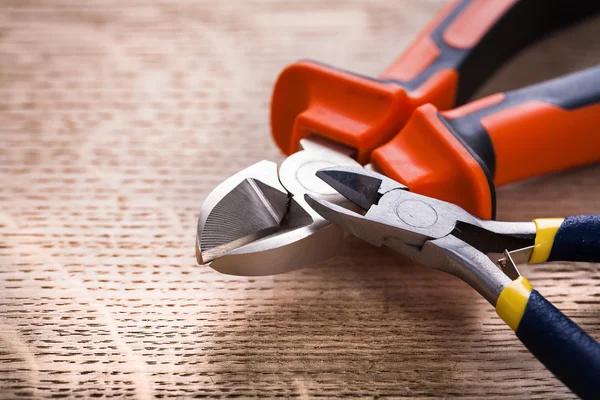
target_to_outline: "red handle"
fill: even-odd
[[[388,176],[406,185],[413,191],[455,203],[481,218],[493,218],[495,211],[495,186],[600,160],[600,66],[511,92],[492,95],[450,111],[440,112],[429,104],[417,109],[403,130],[393,140],[372,152],[372,162]]]
[[[448,109],[455,105],[464,103],[474,90],[483,83],[483,79],[463,78],[462,70],[472,57],[478,57],[474,53],[485,37],[493,28],[498,29],[510,22],[501,19],[512,19],[510,14],[518,0],[455,0],[442,9],[418,38],[393,65],[384,72],[380,79],[385,80],[392,80],[399,83],[410,91],[412,97],[421,104],[428,102],[440,109]],[[448,92],[443,98],[437,87],[444,87]],[[498,67],[500,63],[498,55],[494,55],[495,63],[494,67]],[[483,66],[484,60],[477,60],[480,68],[490,66]],[[515,8],[517,12],[521,6]]]
[[[271,124],[274,140],[284,153],[290,154],[298,150],[299,140],[314,133],[357,149],[357,160],[362,163],[368,162],[372,151],[392,138],[405,124],[416,108],[429,102],[442,111],[464,103],[504,61],[535,39],[564,25],[590,15],[600,9],[600,0],[459,0],[451,3],[439,13],[409,49],[377,80],[312,62],[301,62],[291,65],[282,72],[275,85],[271,106]]]

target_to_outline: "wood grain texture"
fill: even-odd
[[[369,75],[377,75],[405,48],[443,3],[435,0],[388,1],[330,0],[151,2],[107,0],[82,1],[0,0],[0,373],[0,398],[178,398],[274,398],[443,396],[567,398],[572,395],[528,353],[485,301],[458,279],[419,267],[354,240],[349,253],[292,274],[248,279],[223,275],[195,263],[193,246],[197,214],[203,198],[224,178],[261,159],[283,160],[269,137],[268,110],[270,91],[279,70],[298,58],[311,58]],[[499,190],[499,219],[511,220],[600,212],[600,164],[515,185]],[[600,20],[594,19],[542,42],[512,62],[479,95],[517,87],[600,63]],[[598,339],[600,335],[600,273],[595,265],[562,263],[523,267],[538,290]]]

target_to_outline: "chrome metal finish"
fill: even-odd
[[[407,256],[424,265],[450,273],[460,278],[477,290],[494,306],[500,293],[511,280],[486,254],[494,252],[499,245],[506,246],[511,250],[533,242],[535,235],[535,225],[531,223],[512,223],[480,220],[456,205],[407,191],[405,187],[377,173],[360,168],[346,167],[319,171],[318,175],[351,200],[356,200],[361,208],[367,210],[364,215],[356,213],[341,206],[306,194],[306,201],[322,216],[358,237],[377,246],[386,246]]]
[[[382,196],[389,191],[397,189],[408,190],[407,187],[376,172],[363,169],[361,169],[361,173],[355,173],[353,167],[347,168],[341,168],[337,167],[332,169],[324,169],[317,171],[316,176],[349,200],[356,204],[364,210],[368,210],[372,205],[377,203]]]
[[[347,200],[315,175],[319,169],[335,166],[361,166],[351,157],[353,150],[317,137],[311,137],[301,141],[302,149],[285,159],[278,171],[275,162],[262,161],[229,178],[212,191],[201,207],[198,225],[196,248],[197,259],[200,264],[208,263],[214,269],[224,273],[238,275],[267,275],[281,273],[304,267],[331,257],[340,252],[343,245],[343,231],[332,225],[305,203],[304,194],[309,193],[316,198],[325,199],[333,204],[348,204]]]
[[[389,191],[397,189],[408,190],[406,186],[384,176],[370,169],[364,168],[358,169],[352,167],[337,167],[325,169],[317,171],[316,176],[321,179],[349,200],[356,204],[364,210],[368,210],[372,205],[377,203],[382,196]]]
[[[517,267],[515,262],[512,257],[510,252],[507,250],[504,251],[504,257],[498,260],[498,264],[504,273],[512,280],[518,279],[521,275]]]
[[[265,236],[271,232],[277,229],[287,209],[288,194],[277,178],[277,165],[269,161],[262,161],[249,167],[224,181],[210,193],[204,202],[200,211],[197,233],[197,261],[201,264],[205,264],[230,251]]]
[[[485,255],[473,247],[452,235],[443,238],[427,242],[421,251],[424,255],[422,264],[451,274],[461,279],[478,292],[491,304],[495,307],[499,295],[512,280]]]

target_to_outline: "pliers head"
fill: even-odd
[[[278,167],[274,162],[262,161],[247,168],[223,182],[209,194],[201,208],[198,223],[196,245],[196,257],[200,264],[210,263],[211,267],[220,272],[236,275],[268,275],[285,272],[304,267],[330,257],[339,252],[343,242],[344,232],[323,218],[306,203],[304,194],[309,193],[315,198],[326,200],[333,204],[348,204],[347,200],[328,185],[315,176],[316,171],[324,167],[339,166],[360,166],[351,156],[352,150],[318,138],[308,138],[301,142],[302,150],[291,155]]]
[[[349,200],[367,212],[364,215],[306,194],[306,200],[314,209],[331,222],[341,226],[346,230],[367,241],[378,246],[385,245],[393,248],[395,243],[406,245],[421,246],[428,240],[440,238],[452,232],[458,220],[472,220],[472,216],[457,206],[428,197],[410,193],[407,187],[374,171],[349,167],[335,167],[318,171],[317,175]],[[391,239],[394,243],[388,243]]]
[[[357,213],[338,204],[306,194],[306,202],[326,219],[368,242],[377,246],[386,246],[424,265],[456,275],[472,286],[494,305],[501,290],[512,280],[486,255],[531,246],[535,237],[534,223],[505,223],[478,219],[454,204],[409,192],[406,187],[375,172],[353,167],[335,167],[318,171],[318,176],[366,212]]]

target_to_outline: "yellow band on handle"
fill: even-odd
[[[534,247],[528,263],[538,263],[545,262],[549,257],[557,231],[563,222],[565,218],[541,218],[533,221],[536,225],[536,234]]]
[[[524,313],[530,294],[533,289],[532,286],[526,278],[521,276],[504,288],[499,297],[496,304],[496,312],[507,325],[516,332]]]

